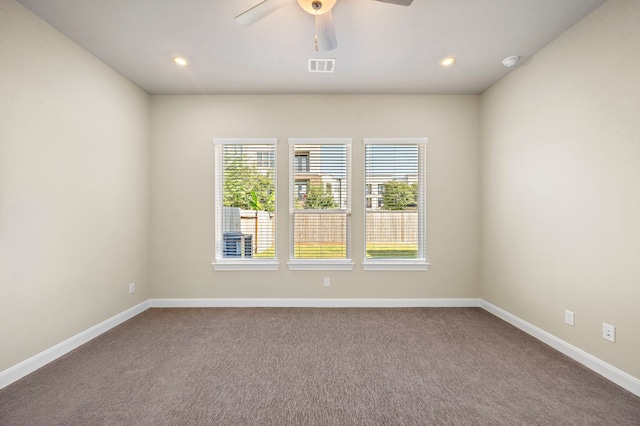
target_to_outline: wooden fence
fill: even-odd
[[[295,241],[302,244],[309,243],[345,243],[346,214],[296,214],[294,227],[295,237]]]
[[[395,243],[400,242],[417,243],[418,235],[418,211],[373,211],[366,213],[367,227],[366,241],[372,243]],[[300,214],[295,217],[295,240],[301,243],[345,243],[346,218],[345,214],[332,214],[328,215],[318,214]]]
[[[368,211],[366,215],[367,225],[366,234],[366,241],[370,243],[395,243],[400,242],[417,243],[418,231],[418,211]],[[296,214],[295,219],[295,240],[300,243],[344,243],[346,231],[346,214]],[[232,222],[226,225],[225,230],[236,230],[248,234],[256,235],[253,242],[254,247],[260,251],[271,247],[274,241],[275,218],[267,214],[257,214],[253,211],[242,211],[237,213],[236,219],[226,219]]]
[[[387,243],[396,242],[417,243],[418,239],[418,211],[372,211],[366,213],[367,226],[366,227],[366,241],[372,243]]]

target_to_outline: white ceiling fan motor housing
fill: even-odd
[[[314,15],[320,15],[324,14],[328,12],[332,9],[335,4],[337,0],[297,0],[300,7],[308,13]]]

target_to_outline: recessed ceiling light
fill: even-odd
[[[186,66],[190,63],[189,62],[186,58],[180,57],[173,57],[172,61],[176,64],[180,66]]]
[[[449,66],[455,63],[456,62],[456,58],[454,57],[445,57],[440,60],[439,63],[442,66]]]

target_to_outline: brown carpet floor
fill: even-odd
[[[322,309],[301,308],[214,308],[206,309],[150,309],[17,382],[0,391],[0,424],[8,425],[640,425],[640,399],[542,343],[479,308]]]

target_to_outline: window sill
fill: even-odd
[[[365,260],[362,264],[363,270],[380,271],[426,271],[430,264],[424,261],[414,261],[392,260]]]
[[[301,270],[305,271],[312,270],[353,270],[354,264],[350,259],[342,260],[338,260],[333,259],[329,260],[293,260],[288,263],[289,270]]]
[[[279,262],[274,260],[218,260],[211,264],[216,271],[273,271],[277,270],[279,266]]]

